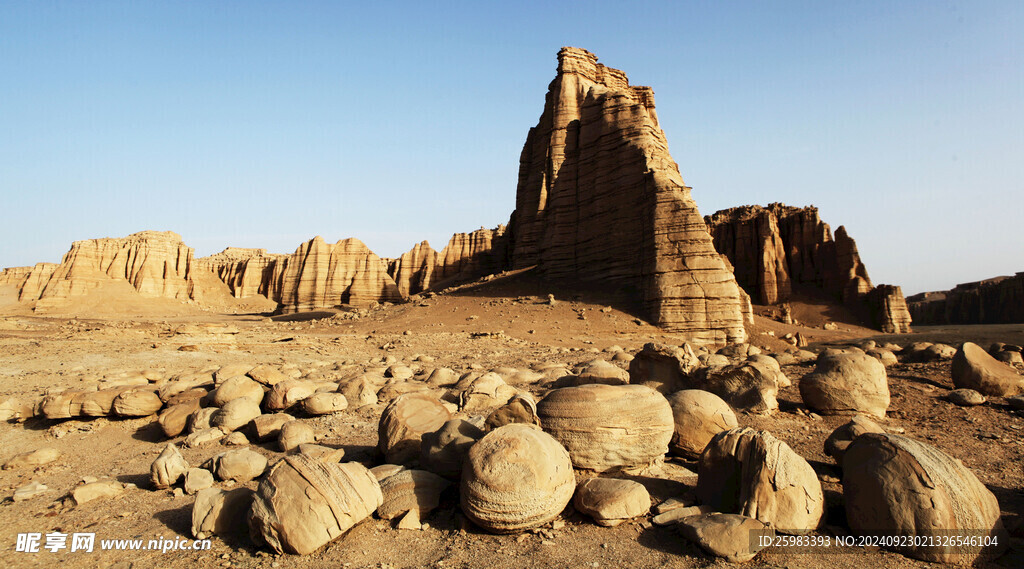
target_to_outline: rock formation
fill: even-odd
[[[960,324],[991,324],[1024,322],[1024,271],[1012,276],[1002,276],[971,283],[959,284],[951,290],[943,292],[929,292],[913,295],[907,299],[909,312],[918,323],[925,325]]]
[[[834,239],[829,225],[821,220],[816,207],[800,208],[773,203],[766,206],[743,206],[719,211],[704,218],[717,250],[728,257],[738,282],[757,304],[775,304],[789,300],[796,290],[818,291],[858,309],[877,327],[888,333],[909,333],[910,316],[899,287],[884,284],[873,289],[865,267],[860,258],[854,241],[841,225],[836,231]]]
[[[266,249],[252,249],[229,247],[220,253],[207,257],[197,259],[197,268],[208,270],[216,274],[218,278],[226,284],[235,298],[247,298],[259,295],[275,300],[280,299],[281,280],[290,255],[284,254],[268,254]]]
[[[144,297],[158,297],[185,300],[192,298],[193,286],[191,275],[193,268],[193,249],[185,245],[178,234],[171,232],[143,231],[124,238],[110,238],[92,239],[74,242],[60,264],[40,263],[32,267],[18,267],[4,270],[0,277],[0,284],[11,284],[19,288],[19,301],[37,301],[36,308],[43,308],[60,304],[70,298],[82,296],[108,282],[125,281]]]
[[[470,233],[455,233],[440,254],[432,248],[426,240],[417,244],[409,251],[388,263],[388,273],[394,280],[403,295],[411,295],[430,289],[438,289],[503,271],[508,267],[509,241],[505,225],[492,229],[481,228]]]
[[[745,337],[740,289],[715,250],[695,203],[668,151],[665,135],[659,127],[651,88],[630,86],[624,73],[597,63],[597,57],[584,49],[564,48],[558,53],[558,74],[549,86],[545,107],[537,126],[531,129],[521,156],[516,206],[511,222],[513,268],[536,266],[549,278],[608,283],[640,297],[649,320],[669,330],[686,334],[698,342],[741,342]]]
[[[330,246],[319,236],[301,245],[291,257],[283,274],[280,299],[281,309],[285,313],[320,309],[345,304],[358,305],[381,301],[399,302],[402,297],[396,285],[386,271],[386,263],[355,238],[344,239]]]

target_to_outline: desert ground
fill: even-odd
[[[100,289],[65,312],[35,313],[12,300],[9,289],[0,294],[0,396],[34,400],[51,390],[81,387],[146,371],[161,379],[236,364],[269,364],[290,375],[334,381],[401,362],[417,373],[409,382],[422,381],[424,373],[441,366],[457,371],[496,370],[513,386],[541,398],[552,380],[516,385],[516,371],[566,367],[637,352],[647,342],[680,345],[685,340],[636,318],[636,309],[598,290],[570,290],[514,273],[401,304],[271,317],[269,303],[225,301],[213,307],[167,300],[139,300],[123,291]],[[419,530],[394,529],[394,522],[371,517],[311,555],[276,555],[249,542],[242,518],[235,536],[213,536],[211,551],[169,551],[17,552],[18,533],[94,532],[98,539],[191,539],[192,496],[151,486],[150,465],[168,442],[154,417],[51,420],[37,418],[0,425],[0,462],[45,445],[60,450],[60,459],[40,467],[0,470],[0,565],[7,567],[280,567],[337,568],[706,567],[730,565],[682,538],[675,528],[653,525],[649,514],[612,528],[600,527],[570,506],[554,523],[522,534],[493,535],[475,527],[460,514],[456,490],[448,490]],[[977,407],[957,407],[943,398],[952,388],[949,360],[930,363],[898,363],[887,369],[892,401],[883,428],[926,442],[961,460],[997,496],[1011,540],[1009,551],[1000,558],[979,563],[985,567],[1024,567],[1024,416],[996,397]],[[766,316],[768,307],[755,307],[755,324],[748,327],[750,342],[769,354],[792,348],[781,336],[800,331],[814,350],[870,338],[904,345],[915,341],[1024,343],[1024,325],[917,328],[911,335],[887,335],[843,321],[844,316],[813,302],[794,302],[797,325],[786,325]],[[846,417],[817,416],[803,406],[797,384],[814,366],[814,362],[782,367],[794,386],[779,389],[779,410],[768,416],[738,414],[739,425],[770,431],[811,463],[825,491],[827,510],[819,535],[848,535],[838,466],[822,451],[825,439]],[[315,429],[320,444],[344,449],[346,459],[372,466],[383,462],[376,450],[378,422],[387,400],[303,420]],[[797,555],[771,547],[746,564],[752,567],[922,567],[931,565],[886,550],[835,547]],[[664,466],[636,478],[648,488],[654,505],[670,498],[692,498],[698,464],[670,456]],[[116,496],[75,506],[68,493],[87,476],[135,484]],[[190,465],[196,466],[226,447],[217,443],[181,451]],[[50,490],[27,501],[13,502],[14,490],[36,480]],[[273,463],[284,455],[273,442],[251,446]],[[826,321],[838,322],[835,330],[821,329]],[[626,367],[628,358],[620,356],[613,363]],[[201,333],[228,328],[230,334]]]

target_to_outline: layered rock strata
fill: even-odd
[[[907,298],[909,312],[918,323],[926,325],[959,324],[986,324],[1019,323],[1024,322],[1024,271],[1011,276],[1003,276],[976,282],[960,284],[948,291],[920,293]]]
[[[545,107],[537,126],[531,129],[521,156],[516,206],[511,223],[513,268],[536,266],[549,278],[607,283],[640,296],[648,319],[668,330],[685,333],[698,342],[743,342],[745,335],[739,286],[716,252],[706,227],[669,151],[664,133],[659,126],[651,88],[630,85],[624,73],[597,63],[597,57],[584,49],[564,48],[558,54],[558,74],[549,86]]]
[[[179,235],[172,232],[144,231],[121,238],[106,238],[75,241],[60,264],[40,263],[31,268],[25,267],[6,269],[0,279],[0,283],[15,285],[19,290],[19,301],[37,301],[37,308],[60,303],[70,298],[82,296],[108,282],[125,281],[144,297],[186,300],[192,298],[193,286],[191,275],[193,268],[193,249],[185,245]]]
[[[481,228],[470,233],[455,233],[441,252],[436,252],[426,240],[418,244],[400,257],[389,262],[388,271],[403,295],[411,295],[433,288],[441,288],[503,271],[508,267],[509,241],[505,225],[492,229]]]
[[[719,211],[704,218],[717,250],[728,257],[738,282],[757,304],[777,304],[791,299],[795,290],[817,290],[830,297],[848,304],[886,333],[909,333],[911,318],[900,288],[892,285],[881,285],[873,288],[865,267],[859,256],[855,242],[841,225],[833,235],[830,226],[821,220],[817,208],[812,206],[800,208],[773,202],[767,206],[743,206]]]

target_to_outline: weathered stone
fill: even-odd
[[[124,492],[124,485],[116,480],[103,480],[92,482],[78,486],[71,491],[71,495],[76,505],[81,505],[94,500],[103,498],[107,498],[119,495]]]
[[[452,369],[445,367],[440,367],[431,371],[427,378],[426,383],[431,386],[436,387],[446,387],[455,385],[459,379],[459,375]]]
[[[480,411],[505,404],[517,394],[517,390],[506,383],[499,374],[490,372],[480,375],[470,373],[463,376],[460,380],[445,396],[445,400],[458,404],[460,410],[469,413]]]
[[[776,397],[778,389],[777,371],[760,363],[745,361],[740,363],[719,367],[699,368],[687,382],[687,389],[700,389],[708,391],[720,397],[733,408],[759,414],[768,414],[779,408]]]
[[[45,447],[30,451],[21,453],[7,460],[3,466],[3,470],[27,468],[33,468],[54,462],[61,457],[60,451],[51,447]]]
[[[246,374],[251,378],[261,384],[268,387],[272,387],[277,384],[290,378],[278,369],[272,366],[265,364],[261,364],[250,369]]]
[[[220,453],[211,458],[204,466],[218,478],[222,480],[232,480],[238,482],[245,482],[257,478],[267,469],[268,461],[263,455],[247,448],[243,448]]]
[[[280,429],[278,437],[279,446],[283,452],[288,452],[296,448],[301,444],[311,443],[315,441],[315,432],[312,427],[301,421],[292,421],[283,424]]]
[[[850,421],[835,429],[824,442],[824,452],[835,460],[837,464],[842,465],[842,457],[851,442],[861,435],[867,433],[885,433],[884,429],[865,415],[855,415]]]
[[[723,513],[709,513],[687,517],[680,521],[679,528],[682,535],[713,555],[723,558],[732,563],[742,563],[752,559],[766,546],[760,545],[762,536],[768,538],[766,543],[772,543],[775,533],[771,528],[756,519],[740,515]]]
[[[398,397],[387,406],[381,416],[378,429],[378,448],[388,463],[405,464],[419,458],[421,453],[420,445],[423,434],[437,431],[451,418],[451,414],[438,399],[427,393],[410,393]]]
[[[629,480],[605,478],[591,478],[580,482],[577,486],[573,502],[577,510],[591,517],[599,526],[612,527],[630,519],[648,514],[651,504],[651,499],[647,490],[642,484]]]
[[[972,389],[984,395],[1000,397],[1013,396],[1024,390],[1024,377],[1017,373],[1015,369],[993,358],[980,347],[970,342],[965,342],[956,353],[952,363],[952,376],[953,384],[958,388]]]
[[[828,355],[823,353],[819,358],[815,370],[801,379],[799,387],[803,401],[810,408],[822,414],[833,415],[864,413],[883,419],[890,402],[888,383],[885,367],[879,360],[862,353],[845,353]]]
[[[35,416],[33,404],[27,401],[23,401],[15,397],[6,397],[0,401],[0,422],[13,421],[23,422],[26,420]]]
[[[613,385],[621,385],[630,383],[630,377],[629,372],[605,360],[598,359],[590,362],[577,374],[578,384],[599,383]]]
[[[972,389],[954,389],[947,396],[947,400],[959,406],[975,406],[983,404],[986,402],[985,396],[978,392]]]
[[[82,399],[90,394],[90,392],[75,390],[68,390],[62,392],[50,394],[42,398],[38,406],[41,415],[43,415],[48,419],[64,419],[79,416],[81,411],[81,403]]]
[[[264,442],[269,440],[278,438],[282,426],[287,423],[295,420],[294,416],[284,413],[275,413],[273,414],[263,414],[257,417],[252,420],[252,432],[255,438],[259,442]]]
[[[183,446],[189,448],[195,448],[222,440],[227,434],[224,430],[219,427],[213,427],[196,431],[187,436],[182,443]]]
[[[648,320],[704,344],[742,341],[745,337],[743,306],[738,285],[714,247],[707,228],[672,159],[654,108],[652,89],[629,85],[624,73],[597,63],[597,57],[584,49],[565,47],[558,54],[558,74],[550,85],[545,107],[537,126],[530,131],[522,153],[513,226],[512,269],[535,266],[548,277],[600,282],[637,291]]]
[[[174,444],[168,444],[151,466],[150,472],[151,480],[154,486],[159,489],[167,488],[175,484],[185,473],[189,469],[189,465],[178,449]]]
[[[253,501],[253,491],[247,488],[238,488],[230,490],[224,490],[216,488],[207,488],[198,491],[193,507],[191,532],[196,539],[206,539],[214,535],[229,535],[239,533],[240,529],[240,520],[244,518]]]
[[[743,428],[721,432],[713,438],[700,458],[696,496],[700,502],[724,513],[735,513],[755,518],[775,530],[783,533],[804,534],[814,531],[820,524],[824,509],[823,491],[815,473],[807,461],[795,453],[790,447],[767,432]]]
[[[444,477],[453,479],[458,478],[463,468],[464,459],[470,448],[474,443],[484,436],[485,432],[476,425],[462,418],[455,418],[444,423],[437,431],[423,434],[421,441],[421,451],[420,462],[422,466],[428,470]]]
[[[336,413],[347,409],[348,403],[343,393],[335,392],[319,392],[312,395],[301,402],[302,410],[310,415],[323,415]]]
[[[287,456],[275,465],[259,484],[249,516],[250,533],[254,541],[267,544],[273,551],[306,554],[310,553],[337,537],[373,513],[383,502],[380,486],[375,477],[360,463],[326,463],[301,454]]]
[[[191,401],[170,406],[163,410],[158,417],[158,421],[165,435],[170,438],[178,436],[184,432],[191,416],[200,409],[200,399],[195,399]]]
[[[486,428],[490,430],[511,423],[522,423],[540,425],[536,403],[530,395],[525,393],[519,393],[507,403],[494,411],[486,418],[485,423]]]
[[[190,468],[185,473],[183,487],[185,493],[191,495],[208,488],[212,487],[214,483],[214,476],[209,470],[202,468]]]
[[[996,555],[1007,547],[1008,537],[1000,519],[1000,507],[994,495],[959,461],[931,446],[899,435],[869,433],[859,437],[850,444],[843,458],[843,492],[847,518],[851,529],[860,535],[890,535],[966,537],[981,535],[994,537],[997,544],[992,547],[945,547],[940,543],[921,546],[911,543],[904,547],[890,548],[909,556],[931,562],[973,564],[982,553]]]
[[[629,369],[630,383],[648,386],[665,395],[686,388],[688,376],[700,366],[700,362],[689,345],[685,344],[681,347],[676,347],[653,343],[644,344],[642,349],[630,363]]]
[[[667,397],[674,416],[674,432],[670,445],[670,451],[688,458],[697,458],[714,436],[720,432],[738,427],[736,416],[727,403],[715,394],[702,390],[682,390]]]
[[[211,394],[211,401],[214,406],[221,407],[231,400],[244,397],[252,399],[258,403],[262,402],[264,395],[263,387],[256,381],[244,375],[240,375],[234,377],[228,378],[221,382],[218,386]]]
[[[17,488],[14,493],[12,499],[15,502],[25,501],[36,497],[45,493],[50,490],[47,486],[36,481],[34,481],[26,485]]]
[[[268,411],[281,411],[286,410],[312,395],[316,392],[316,387],[314,383],[308,381],[297,379],[289,379],[275,384],[266,395],[264,405]]]
[[[413,510],[417,511],[420,518],[424,517],[437,507],[440,499],[440,494],[451,485],[450,481],[435,474],[424,470],[403,470],[379,480],[383,501],[376,513],[383,519],[393,519]]]
[[[250,442],[247,436],[241,431],[233,431],[224,438],[221,443],[226,446],[248,446]]]
[[[600,472],[618,469],[643,467],[663,459],[674,431],[672,409],[663,395],[644,385],[615,385],[591,384],[553,390],[537,404],[542,426],[569,451],[575,467]]]
[[[211,426],[220,428],[226,432],[233,431],[245,427],[248,423],[262,414],[259,403],[247,397],[240,398],[231,400],[213,414],[210,419]]]
[[[306,455],[325,462],[338,463],[344,458],[345,453],[344,448],[334,448],[322,445],[311,443],[301,443],[293,449],[295,452]]]
[[[113,412],[117,415],[125,417],[143,417],[155,414],[163,407],[163,402],[153,390],[149,389],[134,389],[122,392],[114,399],[112,407]]]
[[[91,417],[104,417],[112,414],[115,399],[123,392],[131,388],[114,388],[102,389],[85,395],[81,400],[80,415]]]
[[[212,407],[207,407],[205,408],[200,408],[192,412],[188,420],[188,428],[190,433],[194,433],[203,430],[211,429],[211,422],[214,414],[218,412],[220,408]]]
[[[473,522],[486,530],[496,533],[512,533],[541,526],[558,516],[571,499],[576,485],[569,453],[552,437],[535,426],[517,423],[507,425],[490,432],[470,448],[462,475],[460,498],[463,513]]]

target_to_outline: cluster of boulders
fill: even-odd
[[[167,379],[146,377],[147,384],[49,394],[34,404],[32,413],[50,417],[82,416],[108,398],[107,413],[158,413],[163,434],[181,441],[167,444],[150,468],[152,487],[195,494],[192,533],[198,538],[238,532],[244,518],[251,539],[275,552],[311,553],[371,515],[394,521],[398,528],[418,529],[447,493],[469,521],[492,533],[512,533],[535,529],[558,518],[569,504],[601,526],[613,526],[651,513],[649,490],[632,476],[657,476],[668,454],[697,462],[696,503],[672,499],[655,507],[654,523],[677,524],[682,534],[714,554],[736,562],[752,558],[759,549],[750,545],[749,535],[807,534],[821,526],[825,508],[822,486],[809,462],[769,432],[740,427],[736,413],[763,414],[777,410],[776,392],[792,385],[779,361],[811,363],[803,350],[769,356],[751,344],[731,345],[719,350],[648,344],[634,355],[620,349],[572,368],[557,364],[522,370],[510,368],[455,370],[389,361],[375,369],[334,366],[334,382],[323,369],[298,370],[236,364]],[[875,420],[884,419],[890,402],[886,368],[903,359],[952,358],[954,382],[992,397],[1017,394],[1023,378],[1012,368],[971,343],[949,351],[934,345],[880,346],[870,341],[814,353],[814,369],[797,383],[806,408],[824,415],[853,415],[825,442],[825,450],[842,468],[843,499],[852,531],[866,533],[882,531],[924,534],[941,530],[983,530],[997,537],[1003,533],[995,497],[958,461],[924,443],[886,432]],[[346,410],[350,400],[354,406],[385,404],[378,423],[378,464],[346,462],[344,450],[316,444],[317,432],[304,418]],[[985,549],[903,549],[903,553],[927,560],[970,562]],[[240,447],[215,454],[197,466],[189,465],[179,449],[215,441]],[[245,444],[272,442],[285,455],[273,461]],[[50,451],[9,460],[11,467],[54,460]],[[100,480],[82,496],[122,491]]]

